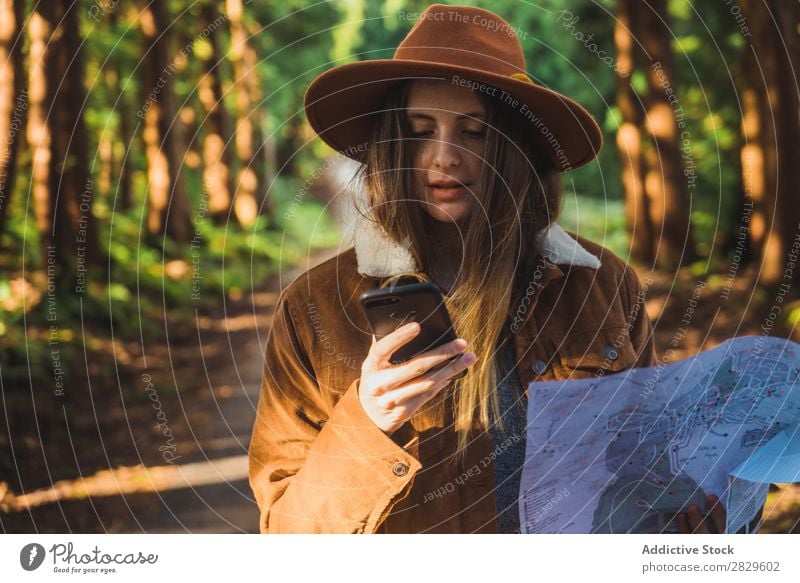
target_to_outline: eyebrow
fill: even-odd
[[[485,114],[481,112],[472,112],[468,113],[462,114],[455,119],[459,120],[467,118],[485,118]],[[435,117],[422,113],[409,113],[408,116],[410,118],[418,118],[431,120],[436,121]]]

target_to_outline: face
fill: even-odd
[[[475,193],[484,163],[484,156],[486,137],[486,109],[478,96],[468,88],[458,86],[443,80],[414,80],[410,89],[406,107],[406,115],[411,129],[415,152],[413,159],[413,180],[417,198],[423,202],[422,208],[435,219],[445,222],[462,220],[475,203]]]

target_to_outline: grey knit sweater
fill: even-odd
[[[527,416],[527,397],[517,375],[513,340],[506,326],[506,341],[499,353],[498,386],[500,408],[503,421],[503,429],[499,429],[493,419],[491,427],[493,449],[496,453],[494,468],[496,488],[496,502],[498,526],[501,533],[520,533],[520,528],[518,504],[521,474],[525,456]]]

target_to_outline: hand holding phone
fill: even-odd
[[[411,418],[418,409],[446,386],[452,378],[465,370],[476,361],[475,353],[462,353],[468,344],[462,339],[455,339],[397,365],[391,363],[390,358],[401,348],[419,335],[422,327],[416,321],[402,326],[379,340],[373,336],[373,343],[363,364],[359,387],[359,398],[363,408],[372,421],[389,436]],[[447,364],[434,368],[449,360]]]
[[[389,357],[392,364],[400,364],[426,351],[437,347],[455,339],[456,335],[439,288],[435,284],[427,282],[386,287],[362,293],[360,300],[365,314],[374,335],[379,340],[406,323],[415,321],[422,325],[421,332]]]

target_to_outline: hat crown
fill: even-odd
[[[521,122],[531,124],[526,129],[535,146],[548,154],[556,168],[569,171],[592,160],[602,145],[602,134],[599,126],[589,112],[570,98],[534,82],[527,74],[524,55],[515,29],[493,12],[475,7],[434,4],[423,12],[390,59],[378,59],[348,63],[327,70],[313,80],[305,94],[304,105],[310,125],[333,149],[362,163],[374,137],[374,122],[385,109],[386,93],[399,82],[420,79],[448,79],[452,74],[481,85],[468,85],[471,89],[481,91],[490,86],[501,91],[500,98],[519,113]]]
[[[506,75],[526,72],[526,64],[521,45],[513,28],[509,23],[490,11],[470,6],[453,6],[434,4],[420,14],[418,20],[395,51],[393,60],[425,61],[473,68]]]

